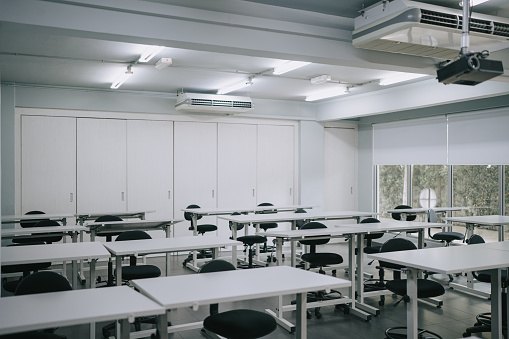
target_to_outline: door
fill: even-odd
[[[183,218],[184,213],[180,210],[194,203],[204,208],[217,208],[217,123],[187,122],[175,122],[174,125],[174,205],[174,215],[176,219]],[[174,233],[175,236],[191,236],[193,232],[189,230],[190,222],[175,224]],[[216,217],[204,217],[199,221],[201,224],[208,223],[216,223]],[[209,232],[215,236],[216,232]]]
[[[76,119],[71,117],[31,116],[21,116],[21,213],[25,213],[31,210],[38,210],[48,213],[76,213]]]
[[[78,194],[77,207],[78,213],[122,212],[127,210],[126,162],[126,120],[112,119],[77,118],[77,190]]]

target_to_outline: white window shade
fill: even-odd
[[[466,113],[449,116],[449,164],[454,165],[496,165],[509,164],[509,111],[506,107],[505,109],[489,110],[470,114]]]
[[[447,120],[445,116],[428,118],[407,120],[399,122],[378,124],[373,125],[373,164],[378,165],[397,165],[424,164],[431,165],[447,163]]]

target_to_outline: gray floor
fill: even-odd
[[[394,326],[404,326],[406,322],[405,305],[402,301],[396,308],[392,305],[399,299],[388,295],[384,306],[380,307],[380,315],[367,322],[360,319],[351,314],[347,315],[331,306],[321,308],[322,319],[314,317],[308,321],[308,337],[312,339],[317,338],[384,338],[384,332],[386,328]],[[434,331],[445,339],[460,338],[467,327],[472,326],[475,321],[475,315],[482,312],[489,312],[491,306],[489,301],[454,291],[446,286],[446,293],[441,298],[444,302],[443,308],[439,308],[423,303],[419,303],[419,326]],[[190,309],[178,309],[169,311],[169,320],[175,325],[204,319],[208,313],[208,308],[201,308],[196,312]],[[275,307],[277,301],[271,298],[244,302],[228,303],[219,305],[222,311],[234,308],[248,308],[262,310]],[[88,339],[89,329],[87,325],[59,328],[56,333],[64,334],[70,339]],[[181,265],[187,254],[171,256],[172,269],[170,275],[187,274],[196,274]],[[204,338],[199,330],[192,330],[169,335],[169,338]],[[283,328],[279,327],[266,338],[294,338],[295,334],[289,334]],[[328,245],[323,250],[335,250],[344,255],[347,247],[344,242],[340,244]],[[163,269],[164,261],[163,257],[147,258],[149,263],[157,264]],[[367,303],[378,308],[378,297],[367,298]],[[97,327],[97,338],[102,338],[101,327],[105,324],[99,323]],[[295,320],[294,312],[289,312],[284,315],[290,321]],[[106,277],[106,270],[101,268],[98,272],[102,277]],[[487,338],[491,337],[489,333],[477,334],[478,337]],[[338,277],[347,277],[341,268],[338,272]],[[442,282],[446,285],[446,278],[438,276],[436,280]],[[375,263],[365,270],[374,272]],[[479,288],[490,289],[484,284],[480,284]],[[285,298],[288,303],[293,299],[289,296]],[[456,280],[463,281],[464,277],[457,277]],[[100,307],[100,300],[96,300],[97,307]],[[6,291],[2,291],[3,295],[7,295]]]

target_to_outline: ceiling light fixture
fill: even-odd
[[[339,88],[335,88],[326,90],[310,95],[305,98],[305,101],[314,101],[338,96],[348,94],[349,92],[348,88],[344,88],[343,87]]]
[[[143,52],[138,60],[138,62],[144,63],[149,61],[150,60],[156,55],[160,52],[166,47],[164,46],[148,46]]]
[[[407,74],[403,74],[385,78],[384,79],[380,79],[379,83],[381,86],[385,86],[397,83],[411,80],[426,76],[426,74],[425,74],[405,73]]]
[[[310,62],[296,61],[289,61],[285,63],[274,68],[273,73],[275,75],[280,75],[296,69],[307,65],[311,63]]]
[[[111,86],[112,89],[116,89],[120,87],[131,75],[132,77],[133,72],[131,70],[131,65],[129,65],[126,71],[121,73],[117,77],[113,82]]]
[[[155,66],[155,68],[160,70],[168,67],[172,65],[172,58],[160,58],[162,59],[158,60]]]
[[[311,84],[315,84],[313,85],[329,82],[331,81],[331,76],[329,75],[322,75],[310,79]]]
[[[247,78],[249,79],[245,79],[239,82],[237,82],[219,89],[217,92],[217,94],[225,94],[248,86],[253,84],[252,79],[253,78]]]
[[[488,1],[490,0],[470,0],[470,4],[471,6],[475,6],[483,3]],[[462,8],[463,6],[463,2],[460,2],[459,4]]]

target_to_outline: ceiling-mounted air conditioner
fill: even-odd
[[[364,10],[362,15],[356,18],[352,42],[354,47],[380,51],[444,59],[452,59],[458,57],[461,46],[462,24],[463,17],[462,11],[408,0],[396,0],[392,1],[383,1]],[[504,18],[482,15],[474,13],[470,20],[470,46],[472,50],[477,51],[487,50],[491,52],[504,49],[509,47],[509,20]]]
[[[176,111],[180,111],[214,113],[220,113],[233,114],[246,112],[254,108],[251,98],[242,96],[217,95],[211,94],[185,93],[178,93],[175,107]]]

